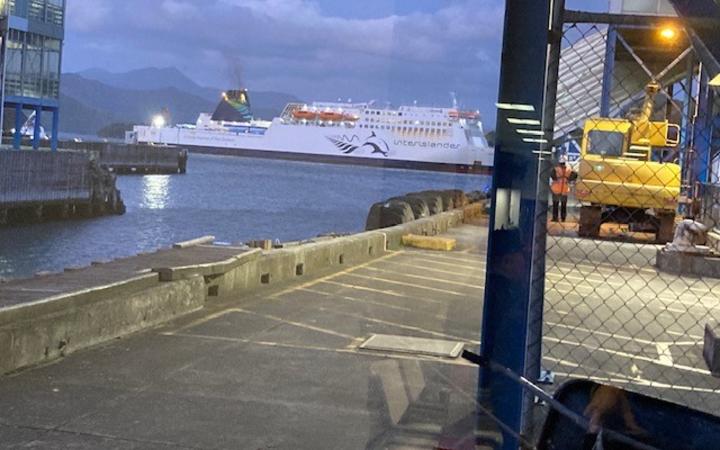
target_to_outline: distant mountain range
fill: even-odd
[[[149,123],[152,117],[164,108],[168,108],[175,123],[194,123],[201,112],[213,112],[219,100],[222,90],[218,88],[202,87],[175,68],[146,68],[122,73],[113,73],[100,69],[91,69],[76,73],[67,73],[62,75],[60,104],[61,132],[93,135],[109,125],[122,123],[131,124]],[[269,120],[280,114],[287,103],[302,101],[291,95],[278,92],[254,92],[250,90],[250,99],[255,117]]]

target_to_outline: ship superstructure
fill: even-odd
[[[280,116],[271,121],[253,120],[247,90],[225,92],[214,114],[202,113],[194,125],[158,126],[136,126],[128,136],[128,141],[146,143],[183,146],[202,152],[338,163],[415,168],[435,170],[489,171],[493,163],[493,151],[487,144],[478,113],[451,108],[440,108],[416,106],[402,106],[396,109],[377,107],[372,103],[317,102],[308,104],[298,103],[288,104]]]

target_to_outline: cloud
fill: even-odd
[[[106,23],[109,18],[112,9],[109,0],[69,0],[67,6],[67,16],[68,20],[67,27],[72,30],[80,31],[81,32],[94,30]]]
[[[250,86],[289,92],[306,99],[368,96],[399,101],[417,98],[421,101],[444,102],[450,90],[492,106],[496,92],[502,29],[503,2],[499,0],[449,0],[436,10],[416,9],[410,13],[363,19],[328,15],[319,2],[306,0],[130,0],[121,2],[106,0],[68,0],[68,38],[65,50],[66,69],[77,70],[100,65],[115,71],[147,66],[170,65],[178,67],[205,84],[226,85],[232,81],[228,75],[227,61],[242,61],[245,80]],[[116,49],[110,53],[99,50],[104,47]]]

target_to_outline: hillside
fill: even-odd
[[[99,69],[93,69],[78,73],[67,73],[62,75],[61,94],[61,131],[68,133],[95,134],[102,128],[115,123],[149,123],[152,117],[163,108],[169,108],[174,123],[194,123],[201,112],[211,112],[215,109],[221,90],[199,86],[176,69],[162,69],[148,68],[120,74],[115,74]],[[301,101],[291,95],[275,92],[251,92],[250,97],[255,117],[266,119],[270,119],[280,114],[287,103]]]

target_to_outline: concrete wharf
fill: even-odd
[[[477,368],[457,359],[429,356],[421,353],[369,350],[360,347],[373,334],[462,343],[468,349],[477,349],[484,291],[487,228],[475,221],[463,224],[458,212],[448,212],[426,220],[425,231],[434,229],[443,237],[458,240],[454,252],[418,250],[399,246],[397,237],[409,233],[423,234],[423,228],[416,223],[283,249],[238,251],[207,245],[121,262],[129,273],[153,278],[154,287],[138,287],[144,294],[124,293],[109,301],[141,308],[137,301],[152,296],[156,310],[171,296],[182,297],[196,289],[204,295],[197,303],[175,303],[174,311],[121,339],[99,341],[96,347],[67,353],[55,364],[47,364],[0,378],[0,441],[9,446],[96,448],[408,448],[454,447],[465,439],[476,439],[492,449],[499,433],[476,409]],[[560,237],[549,237],[544,362],[557,368],[557,383],[576,375],[644,391],[672,385],[681,388],[662,391],[666,399],[682,401],[692,395],[720,408],[720,395],[702,360],[702,326],[706,308],[718,309],[706,301],[718,284],[696,285],[694,281],[659,272],[651,264],[656,246]],[[634,309],[620,309],[626,300],[612,294],[619,284],[645,294],[642,299],[643,320],[632,320]],[[202,254],[204,264],[167,268],[164,283],[158,282],[158,273],[145,273],[141,268],[156,265],[152,258],[167,258],[158,263],[184,265]],[[115,322],[139,320],[106,302]],[[71,307],[74,317],[87,314],[88,303],[78,302]],[[91,323],[97,328],[110,326],[94,309]],[[672,296],[662,290],[671,283],[682,293]],[[0,319],[0,346],[8,325]],[[617,320],[627,324],[620,333],[612,328]],[[14,309],[0,307],[0,318]],[[37,324],[38,315],[22,319]],[[98,273],[99,266],[84,273]]]

